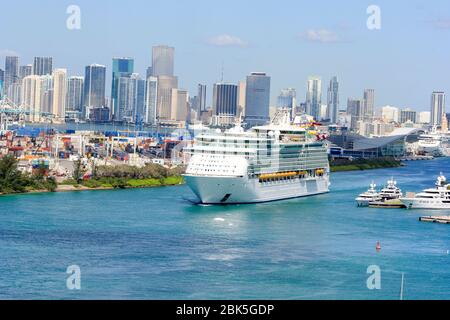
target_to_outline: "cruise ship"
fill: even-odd
[[[405,198],[400,198],[401,202],[409,209],[450,209],[450,184],[447,183],[446,177],[441,174],[437,179],[436,184],[434,188],[427,189],[420,193],[416,195],[412,194],[408,194]]]
[[[224,132],[219,130],[197,136],[192,144],[184,149],[191,156],[184,176],[187,184],[197,196],[202,204],[237,204],[266,202],[328,193],[330,184],[329,179],[329,164],[325,141],[326,137],[314,130],[314,123],[299,125],[291,123],[290,112],[286,110],[279,110],[270,125],[258,126],[246,131],[238,124],[233,128]]]

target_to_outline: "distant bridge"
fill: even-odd
[[[31,115],[44,117],[48,118],[52,118],[54,114],[47,112],[35,112],[28,109],[22,105],[19,106],[12,101],[6,97],[3,97],[3,100],[0,100],[0,114],[4,115],[17,116],[22,116],[20,115],[29,116]]]

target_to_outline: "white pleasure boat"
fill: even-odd
[[[379,193],[377,192],[376,188],[376,184],[372,182],[369,189],[365,192],[361,194],[355,199],[357,203],[358,207],[368,207],[370,202],[378,201],[382,199]]]
[[[409,194],[405,197],[400,198],[401,202],[409,209],[450,209],[450,184],[447,183],[446,178],[442,173],[437,179],[435,188],[426,189],[417,195],[413,194]]]
[[[397,180],[396,182],[393,178],[388,181],[386,186],[381,190],[380,195],[381,199],[384,200],[395,200],[400,198],[404,195],[403,194],[401,190],[397,185]]]

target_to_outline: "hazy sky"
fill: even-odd
[[[211,84],[219,80],[223,63],[225,82],[237,82],[253,71],[264,71],[272,76],[272,100],[274,103],[281,88],[295,87],[300,100],[305,100],[306,79],[310,75],[322,76],[324,88],[323,100],[326,100],[326,87],[331,76],[338,75],[341,86],[340,95],[342,108],[346,105],[347,97],[361,97],[364,88],[374,88],[376,92],[376,105],[392,105],[417,109],[428,109],[432,90],[444,90],[450,93],[450,2],[446,0],[416,1],[345,0],[340,1],[260,0],[230,0],[224,1],[202,0],[127,0],[92,1],[82,0],[63,1],[59,0],[1,0],[2,11],[0,47],[1,65],[5,55],[15,53],[21,57],[21,64],[31,64],[33,56],[46,55],[54,56],[54,67],[66,67],[71,75],[83,75],[85,65],[96,63],[107,65],[109,78],[112,56],[130,56],[136,59],[136,72],[143,74],[151,62],[151,46],[159,44],[167,44],[176,47],[176,73],[180,79],[180,86],[195,94],[196,83],[206,83],[211,91]],[[66,28],[67,8],[71,3],[81,7],[81,30],[71,31]],[[365,24],[368,18],[367,7],[372,4],[378,5],[381,10],[381,30],[370,31]]]

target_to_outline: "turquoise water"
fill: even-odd
[[[376,299],[398,299],[402,272],[405,273],[405,299],[446,299],[450,297],[450,226],[418,222],[419,216],[437,212],[357,208],[353,200],[373,179],[380,185],[393,175],[404,191],[419,191],[433,184],[440,170],[450,176],[450,159],[412,163],[402,168],[332,174],[332,193],[326,195],[266,204],[218,207],[193,205],[185,199],[194,197],[186,186],[152,189],[6,196],[0,198],[0,299]],[[71,291],[66,288],[66,267],[77,264],[81,269],[81,291]],[[376,264],[381,268],[381,290],[367,290],[367,267]],[[375,251],[376,241],[381,241],[381,253]]]

